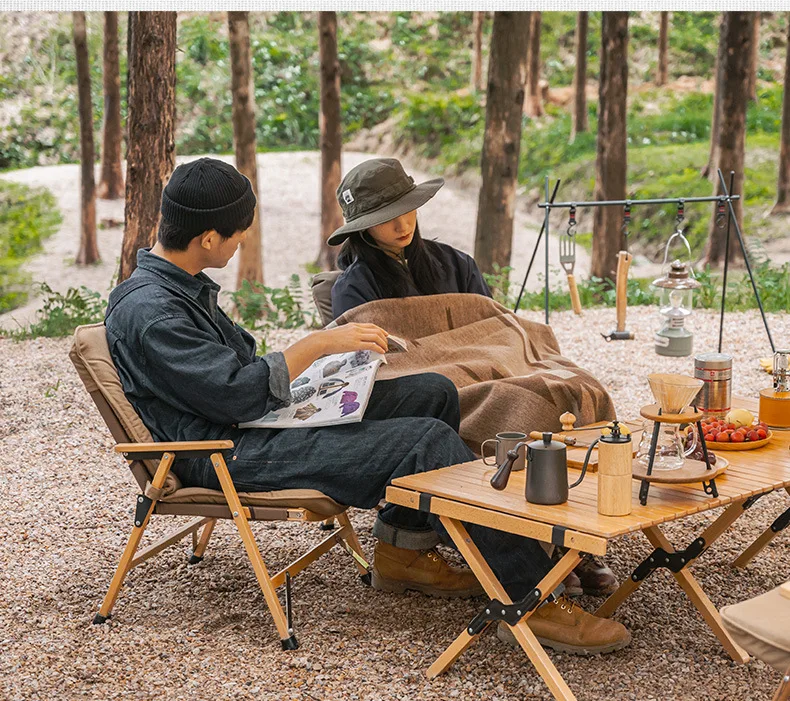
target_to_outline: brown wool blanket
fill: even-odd
[[[408,352],[387,355],[388,364],[381,367],[378,377],[384,379],[424,372],[435,372],[447,376],[459,390],[462,420],[460,434],[473,451],[479,453],[481,442],[502,431],[560,431],[560,414],[569,411],[577,417],[576,426],[615,418],[615,409],[609,394],[595,377],[561,355],[556,337],[549,326],[521,318],[493,300],[479,295],[455,293],[374,301],[348,311],[337,320],[339,324],[351,322],[375,323],[391,333],[408,341]]]

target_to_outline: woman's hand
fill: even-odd
[[[322,336],[325,346],[324,354],[331,354],[363,350],[367,350],[385,354],[388,348],[387,332],[375,324],[365,323],[349,323],[330,329],[320,331],[315,334]]]
[[[365,323],[349,323],[330,329],[313,332],[292,345],[283,352],[289,370],[290,380],[295,379],[316,360],[324,355],[363,350],[367,350],[385,354],[388,348],[386,331],[373,324]]]

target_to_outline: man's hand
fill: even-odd
[[[387,333],[375,324],[365,323],[348,323],[332,329],[319,331],[315,335],[322,335],[325,346],[325,354],[331,354],[363,350],[367,350],[385,354],[388,348]]]
[[[332,329],[317,331],[310,334],[292,345],[283,352],[289,370],[290,380],[295,379],[316,360],[324,355],[362,350],[367,350],[385,354],[388,348],[386,331],[373,324],[365,323],[348,323]]]

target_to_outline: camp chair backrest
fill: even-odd
[[[90,394],[116,442],[153,442],[153,438],[135,410],[126,397],[116,368],[113,363],[106,337],[105,327],[103,323],[79,326],[75,331],[74,340],[69,356],[87,390]],[[158,461],[151,460],[133,462],[132,471],[136,480],[144,491],[146,483],[155,473]],[[168,476],[164,489],[166,495],[181,487],[176,476],[171,472]]]
[[[312,279],[311,286],[311,290],[314,302],[319,312],[323,326],[330,324],[333,320],[331,291],[334,284],[342,271],[329,271],[316,274]]]

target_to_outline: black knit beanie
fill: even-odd
[[[235,232],[240,230],[255,208],[256,200],[249,180],[228,163],[213,158],[202,158],[179,166],[173,173],[162,194],[161,213],[166,221],[196,235],[212,229]]]

